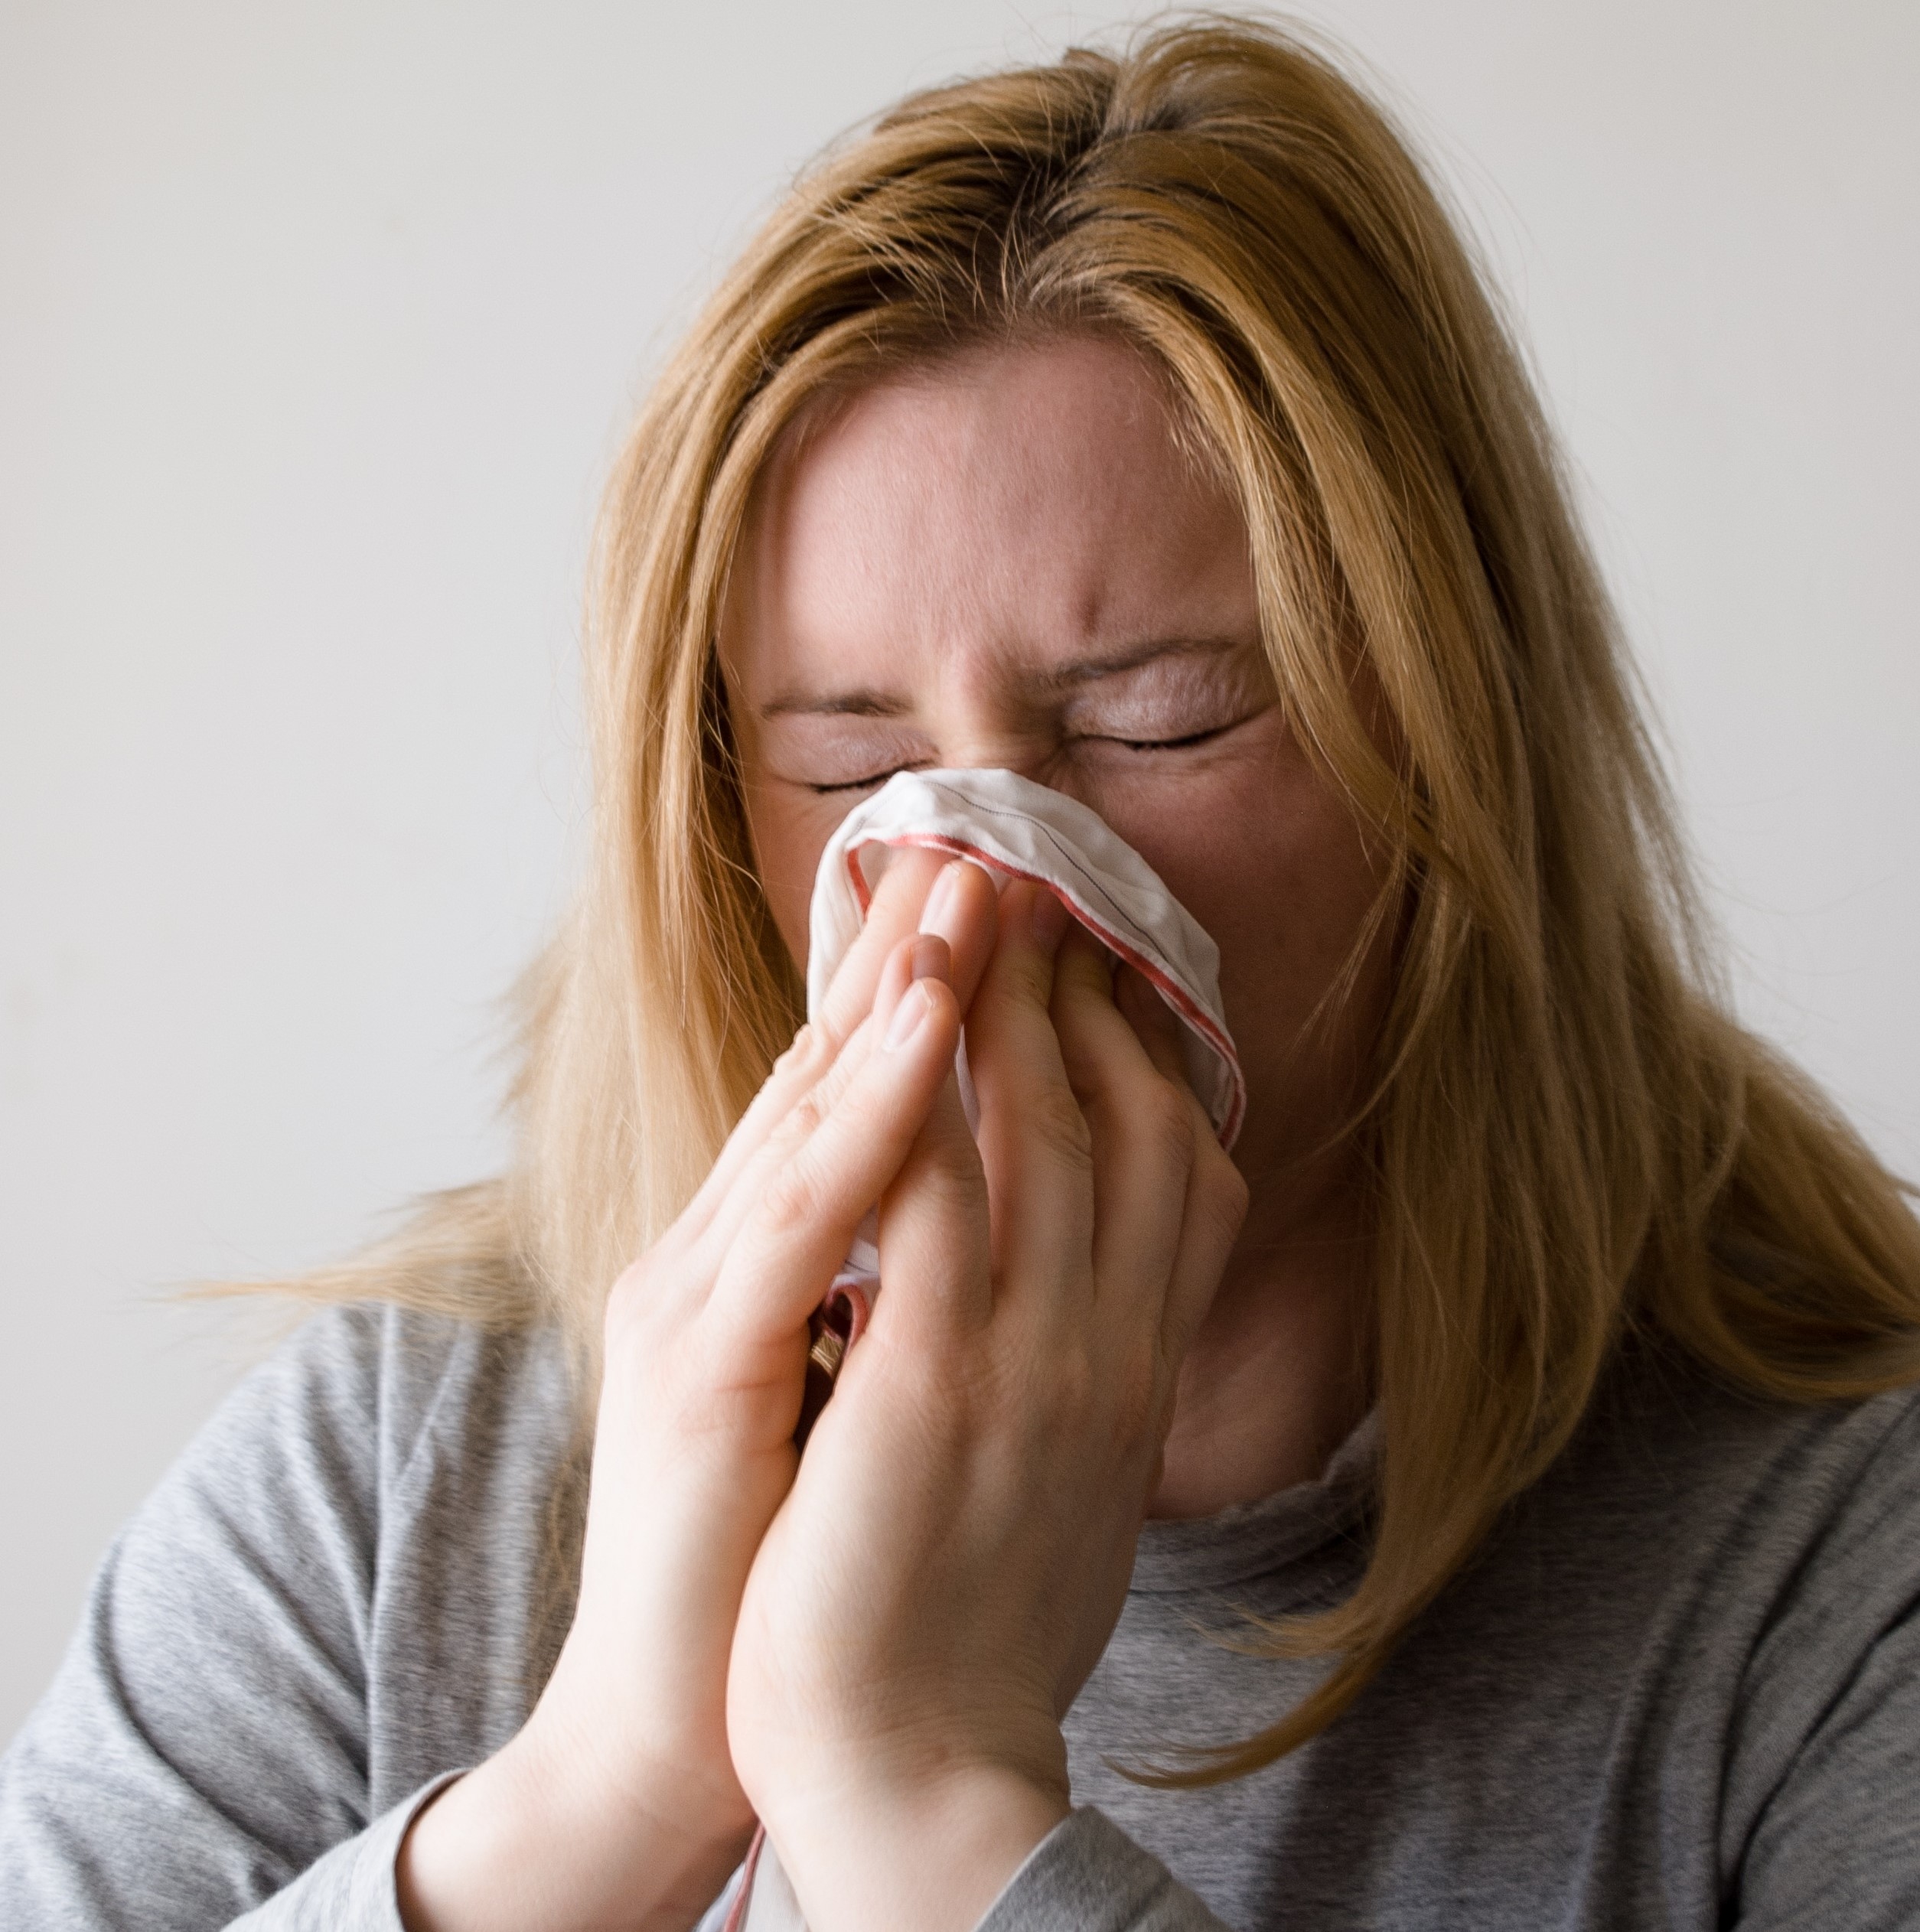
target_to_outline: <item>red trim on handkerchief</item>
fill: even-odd
[[[743,1865],[740,1885],[722,1929],[722,1932],[742,1932],[751,1904],[755,1877],[761,1854],[768,1839],[764,1826],[758,1826]]]

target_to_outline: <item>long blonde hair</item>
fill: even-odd
[[[1408,909],[1372,1103],[1358,1123],[1375,1201],[1377,1385],[1384,1439],[1370,1564],[1348,1601],[1259,1635],[1272,1652],[1328,1657],[1321,1686],[1273,1729],[1165,1776],[1185,1783],[1243,1774],[1299,1745],[1351,1703],[1407,1628],[1567,1442],[1623,1335],[1653,1337],[1742,1389],[1791,1403],[1855,1398],[1920,1373],[1920,1232],[1898,1185],[1810,1085],[1729,1018],[1701,947],[1695,901],[1629,664],[1529,381],[1456,226],[1393,125],[1325,54],[1292,31],[1211,16],[1152,30],[1121,56],[1087,52],[915,96],[806,175],[751,243],[657,385],[611,479],[600,527],[588,673],[596,797],[591,864],[577,910],[530,982],[516,1171],[433,1204],[396,1242],[315,1284],[324,1293],[385,1295],[497,1321],[556,1321],[591,1363],[607,1285],[680,1210],[801,1017],[801,989],[755,875],[712,652],[719,598],[751,489],[774,442],[808,399],[963,345],[1051,329],[1106,331],[1151,357],[1245,511],[1271,658],[1296,732],[1395,858],[1394,902]],[[1362,663],[1391,716],[1394,751],[1382,754],[1352,695]]]

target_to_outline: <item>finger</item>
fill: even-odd
[[[1190,1092],[1158,1069],[1139,1034],[1114,1002],[1104,950],[1082,935],[1063,945],[1057,966],[1051,1012],[1069,1084],[1092,1132],[1095,1217],[1092,1251],[1096,1298],[1112,1308],[1115,1318],[1108,1330],[1122,1345],[1133,1334],[1157,1332],[1182,1238],[1196,1132]]]
[[[1051,889],[1015,880],[1000,895],[998,940],[967,1021],[968,1061],[980,1107],[979,1145],[990,1200],[994,1278],[1004,1292],[1029,1283],[1046,1289],[1060,1308],[1090,1292],[1093,1213],[1090,1135],[1069,1086],[1049,1010],[1057,953],[1069,918]]]
[[[852,1033],[872,1008],[882,965],[901,940],[914,933],[923,907],[945,862],[939,852],[920,847],[902,847],[895,853],[876,887],[863,924],[831,979],[813,1024],[837,1044]]]
[[[1168,1283],[1160,1328],[1162,1356],[1170,1372],[1176,1374],[1191,1339],[1210,1308],[1244,1223],[1248,1203],[1247,1186],[1231,1155],[1221,1148],[1200,1103],[1188,1093],[1188,1102],[1196,1117],[1197,1156],[1189,1172],[1177,1253]]]
[[[934,882],[920,916],[919,930],[945,937],[951,950],[952,962],[949,978],[963,1015],[969,1010],[992,954],[997,936],[998,894],[993,878],[982,866],[963,859],[954,859],[943,868]]]
[[[898,1003],[888,1029],[830,1108],[763,1184],[720,1266],[702,1316],[748,1355],[798,1335],[842,1263],[859,1223],[898,1172],[951,1065],[960,1021],[950,989],[938,978],[914,982]]]
[[[1138,969],[1124,962],[1120,963],[1113,979],[1115,1002],[1136,1034],[1152,1064],[1163,1075],[1188,1086],[1182,1025],[1164,998]]]
[[[676,1231],[686,1238],[697,1238],[774,1128],[800,1096],[811,1090],[834,1061],[838,1048],[823,1031],[810,1024],[802,1026],[786,1051],[775,1061],[762,1086],[733,1128],[713,1165],[676,1223]]]
[[[718,1164],[709,1184],[718,1184],[719,1190],[696,1238],[717,1262],[748,1214],[761,1188],[830,1111],[869,1059],[914,982],[921,979],[944,980],[950,966],[949,948],[939,935],[911,933],[896,944],[883,963],[872,1013],[859,1025],[809,1088],[794,1097],[782,1114],[767,1123],[754,1145]]]
[[[1115,977],[1116,1001],[1158,1070],[1186,1095],[1195,1123],[1195,1158],[1188,1175],[1178,1253],[1167,1285],[1161,1333],[1163,1356],[1175,1371],[1212,1300],[1247,1213],[1247,1189],[1233,1158],[1221,1146],[1214,1123],[1190,1086],[1181,1024],[1151,982],[1130,966],[1123,966]]]
[[[869,1335],[882,1337],[881,1349],[867,1360],[878,1360],[892,1341],[921,1362],[936,1359],[947,1344],[984,1327],[993,1313],[989,1193],[980,1155],[963,1112],[957,1079],[949,1071],[900,1171],[880,1200],[879,1245],[882,1276],[887,1289],[875,1304]]]
[[[811,1090],[837,1060],[879,998],[881,975],[901,939],[913,933],[920,911],[943,865],[939,853],[917,848],[905,849],[879,881],[865,924],[836,970],[817,1017],[800,1029],[733,1129],[713,1166],[682,1216],[686,1235],[697,1239],[774,1128],[800,1098]]]

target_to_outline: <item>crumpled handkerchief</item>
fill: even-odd
[[[1225,1146],[1232,1146],[1244,1110],[1245,1086],[1220,1004],[1218,947],[1146,863],[1090,809],[1064,794],[1002,769],[955,769],[900,773],[846,816],[822,853],[810,905],[807,989],[809,1018],[816,1015],[894,851],[914,845],[976,861],[1000,882],[1018,877],[1051,885],[1078,921],[1113,954],[1142,973],[1182,1022],[1188,1078]]]
[[[1245,1080],[1221,1008],[1218,947],[1143,858],[1086,805],[1005,769],[965,768],[901,773],[848,813],[820,858],[810,905],[807,992],[809,1018],[817,1016],[834,973],[860,929],[874,892],[894,853],[903,846],[927,847],[978,862],[999,885],[1015,878],[1038,881],[1054,890],[1074,917],[1115,957],[1140,971],[1180,1021],[1187,1076],[1224,1147],[1231,1148],[1244,1114]],[[803,1432],[817,1413],[879,1288],[876,1215],[869,1214],[816,1322]],[[763,1829],[730,1888],[722,1932],[806,1932],[796,1897]],[[978,1125],[963,1041],[956,1064],[970,1125]]]

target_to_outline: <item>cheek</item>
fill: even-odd
[[[848,806],[838,801],[809,800],[803,803],[749,783],[745,796],[746,813],[758,869],[775,923],[798,969],[804,973],[807,957],[809,914],[813,882],[822,852]]]
[[[1380,889],[1381,877],[1350,812],[1278,731],[1268,742],[1176,784],[1141,784],[1108,800],[1088,800],[1149,862],[1221,948],[1222,992],[1228,1021],[1251,1074],[1289,1054],[1329,986],[1346,963]],[[1377,1023],[1377,989],[1358,986],[1348,1033]]]

